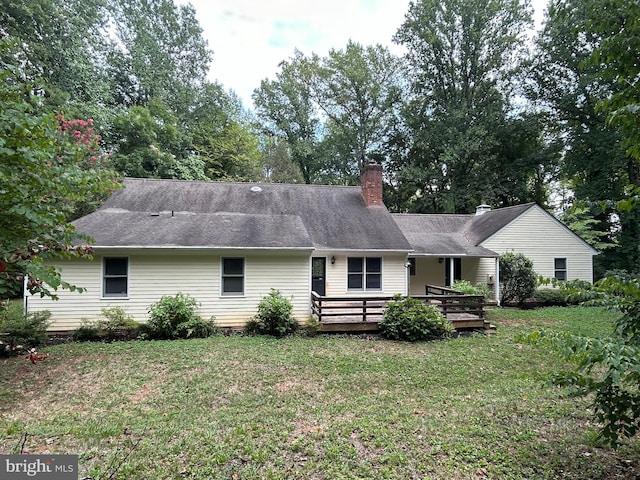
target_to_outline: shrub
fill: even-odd
[[[488,286],[486,284],[478,283],[474,285],[470,282],[466,280],[457,280],[452,284],[452,289],[460,292],[467,295],[481,295],[485,297],[490,297],[492,293]]]
[[[310,316],[307,320],[304,325],[304,331],[307,337],[313,337],[317,336],[320,331],[321,327],[321,323],[319,322],[318,318],[314,316]]]
[[[533,298],[539,304],[545,306],[564,306],[568,304],[567,295],[560,290],[556,289],[546,288],[539,288],[535,290]]]
[[[439,310],[436,306],[425,304],[421,301],[410,297],[404,299],[397,294],[384,310],[383,319],[380,323],[380,331],[384,337],[395,340],[417,341],[448,337],[453,333],[454,329],[452,325]]]
[[[213,318],[209,321],[203,320],[196,312],[199,305],[194,297],[180,292],[174,296],[164,296],[157,302],[151,305],[149,309],[150,316],[149,321],[142,329],[150,338],[163,339],[188,338],[196,337],[203,338],[215,334],[215,323]]]
[[[11,302],[0,307],[0,349],[0,355],[8,355],[21,353],[24,350],[44,344],[47,338],[47,333],[48,321],[51,315],[49,311],[34,312],[27,315],[24,315],[22,303]]]
[[[292,317],[293,307],[291,301],[284,297],[279,290],[271,289],[270,294],[264,297],[258,305],[258,310],[257,315],[248,321],[245,325],[246,333],[270,335],[280,337],[293,333],[298,329],[298,322]]]
[[[535,291],[537,279],[536,275],[533,269],[533,262],[528,258],[520,253],[507,252],[501,256],[499,261],[501,292],[501,302],[504,304],[514,302],[521,304],[528,298],[532,296]]]
[[[81,326],[72,331],[70,335],[73,341],[79,342],[94,341],[99,340],[101,336],[100,331],[95,322],[91,322],[85,319],[82,322]]]
[[[97,322],[97,328],[100,334],[110,340],[131,338],[135,337],[140,329],[140,324],[129,314],[127,314],[125,308],[118,306],[113,307],[103,308],[101,312],[104,319]]]

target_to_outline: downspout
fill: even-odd
[[[494,279],[495,285],[494,284],[495,291],[494,296],[495,294],[495,299],[498,306],[500,306],[500,274],[499,257],[496,257],[495,262],[495,275]]]

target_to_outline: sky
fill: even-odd
[[[251,94],[265,78],[273,79],[279,70],[279,63],[293,56],[295,48],[307,55],[314,53],[325,57],[330,49],[344,49],[350,39],[365,45],[380,44],[386,46],[394,53],[401,54],[401,48],[392,42],[392,37],[403,22],[410,0],[404,0],[232,0],[182,0],[175,3],[190,3],[196,8],[196,16],[203,30],[203,35],[213,52],[213,60],[209,77],[238,94],[246,107],[252,108]],[[540,21],[546,0],[532,0],[536,19]]]

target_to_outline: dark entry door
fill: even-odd
[[[446,258],[445,265],[445,287],[451,287],[454,281],[461,280],[461,258]],[[451,277],[451,263],[453,260],[453,280]]]
[[[322,296],[326,295],[326,257],[312,257],[312,290]]]

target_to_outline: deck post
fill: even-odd
[[[363,322],[366,322],[367,313],[366,306],[367,302],[366,299],[363,299]]]

